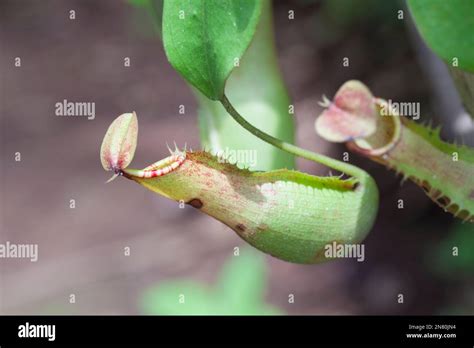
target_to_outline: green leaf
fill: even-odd
[[[254,35],[261,11],[261,0],[168,0],[164,2],[163,17],[163,38],[165,51],[169,61],[178,72],[190,83],[212,100],[220,100],[224,92],[225,83],[231,72],[245,52]]]
[[[470,72],[474,72],[474,1],[470,0],[409,0],[408,4],[417,26],[422,36],[429,46],[442,58],[451,66],[454,58],[458,59],[459,67]]]

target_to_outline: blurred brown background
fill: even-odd
[[[242,242],[234,232],[218,222],[187,207],[180,210],[177,203],[164,199],[123,179],[106,185],[109,174],[104,172],[99,162],[99,147],[108,125],[119,114],[135,110],[139,116],[140,132],[134,167],[144,166],[167,155],[166,142],[199,148],[195,100],[189,89],[167,61],[148,14],[124,1],[21,0],[0,2],[2,155],[1,187],[1,242],[38,243],[39,261],[1,259],[0,310],[1,314],[137,314],[139,296],[150,285],[178,278],[188,278],[205,283],[213,283],[223,263]],[[376,226],[366,241],[366,262],[340,261],[310,266],[291,264],[267,256],[268,273],[267,302],[291,314],[435,314],[457,308],[456,313],[472,313],[472,273],[449,279],[437,275],[429,269],[429,250],[448,235],[454,219],[433,205],[419,188],[409,182],[402,185],[394,173],[352,154],[355,162],[375,176],[383,197]],[[397,20],[396,11],[405,5],[396,1],[377,1],[386,4],[375,6],[373,1],[364,0],[363,11],[352,11],[354,1],[346,0],[330,6],[324,1],[275,1],[275,26],[280,65],[295,105],[298,144],[337,157],[346,149],[323,142],[313,131],[314,120],[321,110],[317,103],[325,93],[330,98],[342,83],[351,78],[361,79],[379,96],[396,100],[419,101],[422,106],[422,120],[440,122],[433,84],[417,53],[417,42],[405,20]],[[55,116],[55,103],[65,100],[96,102],[96,118]],[[300,169],[312,173],[327,173],[326,169],[300,161]],[[350,57],[350,68],[342,68],[342,57]],[[396,209],[399,197],[405,201],[405,209]],[[178,114],[179,104],[186,105],[186,115]],[[295,294],[295,304],[288,304],[288,293]],[[295,10],[295,20],[288,21],[289,9]],[[14,67],[14,57],[21,57],[21,67]],[[397,303],[398,293],[404,294],[404,304]],[[131,67],[124,67],[124,57],[130,57]],[[76,20],[69,20],[70,9],[75,10]],[[131,247],[131,256],[124,256],[124,247]],[[15,152],[21,152],[21,163],[14,160]],[[76,304],[69,303],[70,294],[76,295]],[[70,199],[75,199],[76,208],[70,209]]]

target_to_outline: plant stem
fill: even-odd
[[[276,138],[260,130],[245,120],[233,106],[224,93],[224,95],[221,100],[223,106],[236,122],[238,122],[241,126],[254,135],[264,141],[282,150],[297,156],[319,163],[323,164],[329,167],[359,179],[368,175],[367,173],[359,168],[347,163],[342,162],[334,159],[299,147]]]

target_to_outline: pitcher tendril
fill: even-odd
[[[357,178],[367,176],[368,174],[359,168],[354,166],[331,158],[299,147],[282,141],[258,129],[245,120],[233,106],[226,96],[225,94],[221,101],[222,104],[227,111],[234,119],[237,122],[248,131],[264,141],[282,150],[292,154],[315,162],[320,163],[339,171]]]

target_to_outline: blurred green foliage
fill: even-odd
[[[145,314],[177,315],[273,315],[283,313],[276,308],[264,302],[264,296],[266,285],[266,268],[263,255],[250,248],[241,248],[240,255],[234,256],[224,266],[215,286],[208,287],[200,283],[187,279],[163,282],[146,290],[140,301],[140,307]]]
[[[152,23],[154,27],[154,30],[161,38],[162,34],[162,24],[163,0],[126,0],[129,4],[135,7],[144,9],[150,16],[152,20]]]
[[[327,16],[333,24],[345,27],[352,25],[360,21],[378,21],[382,20],[386,21],[391,19],[394,22],[397,18],[397,11],[402,8],[398,1],[362,0],[353,1],[343,0],[326,0],[321,2],[322,10],[323,14]]]
[[[466,223],[456,222],[447,235],[447,238],[431,249],[427,256],[430,269],[435,273],[443,277],[450,278],[460,278],[464,276],[474,276],[474,225]],[[455,254],[456,249],[452,249],[457,247],[457,257]]]

